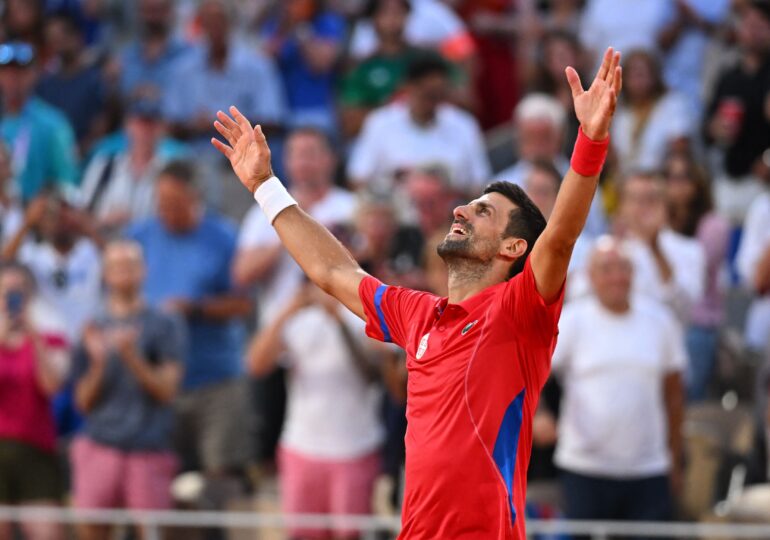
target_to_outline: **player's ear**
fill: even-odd
[[[527,247],[527,241],[522,238],[514,238],[506,238],[502,241],[499,254],[505,258],[512,261],[521,257],[526,253]]]

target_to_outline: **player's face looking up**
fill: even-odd
[[[478,270],[488,267],[498,258],[511,258],[511,262],[525,253],[527,244],[523,239],[510,237],[505,234],[508,228],[511,212],[518,210],[515,204],[499,193],[488,193],[466,205],[458,206],[453,213],[454,219],[449,232],[442,243],[438,247],[438,252],[451,270],[458,270],[461,265],[467,268],[469,264]]]

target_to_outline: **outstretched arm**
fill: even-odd
[[[272,222],[284,246],[311,280],[329,294],[336,298],[357,315],[364,319],[364,310],[358,294],[359,284],[366,274],[340,242],[324,227],[295,205],[283,209]],[[218,132],[227,140],[228,144],[212,138],[212,144],[229,159],[234,171],[244,186],[252,193],[273,176],[270,160],[270,150],[260,126],[252,127],[250,123],[235,107],[230,107],[230,116],[221,111],[217,113],[218,120],[214,124]]]
[[[539,292],[547,302],[557,297],[565,280],[573,248],[585,224],[598,183],[599,171],[593,171],[587,177],[574,170],[576,159],[573,153],[573,164],[563,180],[548,224],[533,248],[531,255],[531,265]],[[608,47],[595,79],[588,90],[583,89],[577,73],[571,66],[567,68],[566,73],[572,92],[577,117],[583,133],[590,141],[582,141],[591,147],[591,141],[606,141],[609,135],[609,128],[621,87],[622,73],[619,64],[621,54]],[[592,148],[580,148],[580,136],[575,152],[587,150],[598,151]]]

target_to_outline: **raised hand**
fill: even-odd
[[[214,128],[228,141],[227,145],[215,138],[211,139],[212,144],[223,154],[228,158],[235,173],[246,188],[252,193],[266,180],[273,176],[271,165],[271,153],[260,125],[252,127],[249,121],[236,107],[232,106],[229,110],[232,117],[221,111],[217,113],[218,120],[214,122]]]
[[[605,52],[602,63],[594,80],[588,90],[583,89],[579,76],[573,67],[566,67],[566,76],[572,92],[575,112],[584,133],[592,140],[604,140],[609,134],[609,128],[615,109],[617,101],[622,85],[622,69],[619,65],[620,61],[620,52],[615,52],[611,46]]]

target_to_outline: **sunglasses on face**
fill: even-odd
[[[32,46],[26,43],[14,42],[9,42],[7,43],[0,44],[0,66],[16,65],[23,66],[29,66],[34,60],[34,50]]]

